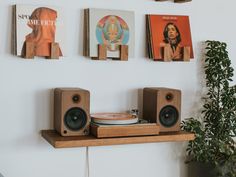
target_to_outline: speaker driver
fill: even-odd
[[[78,103],[80,100],[80,96],[78,94],[74,94],[76,95],[73,95],[72,100],[74,103]]]
[[[87,121],[87,117],[86,113],[83,109],[75,107],[70,109],[66,112],[66,113],[64,117],[64,122],[67,128],[73,131],[77,131],[81,129],[86,125]]]
[[[163,126],[167,127],[171,127],[176,124],[176,123],[178,120],[178,111],[175,107],[168,105],[164,107],[163,107],[160,112],[159,117],[160,122]]]

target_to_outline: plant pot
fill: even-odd
[[[189,177],[217,177],[218,171],[216,167],[209,163],[192,162],[191,161],[188,165],[188,174],[187,172],[188,176]]]

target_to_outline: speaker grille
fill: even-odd
[[[160,122],[163,126],[167,127],[171,127],[175,125],[178,120],[179,116],[178,110],[175,107],[168,105],[164,107],[163,107],[160,112],[159,117]]]
[[[66,113],[64,117],[64,122],[67,128],[73,131],[78,131],[84,127],[86,125],[87,121],[87,117],[86,113],[83,109],[76,107],[69,109]]]

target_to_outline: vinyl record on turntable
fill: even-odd
[[[91,114],[91,118],[92,122],[96,123],[97,124],[114,125],[120,125],[133,124],[138,122],[138,118],[135,116],[131,114],[125,113],[98,113],[94,114]]]

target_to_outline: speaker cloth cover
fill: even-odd
[[[168,127],[170,127],[176,124],[179,118],[179,114],[177,109],[174,106],[168,105],[164,107],[163,107],[160,112],[159,117],[160,122],[163,126]]]
[[[64,117],[64,122],[67,128],[73,131],[77,131],[81,129],[86,125],[87,121],[87,117],[86,113],[83,109],[76,107],[72,107],[74,108],[69,109],[66,113]]]

